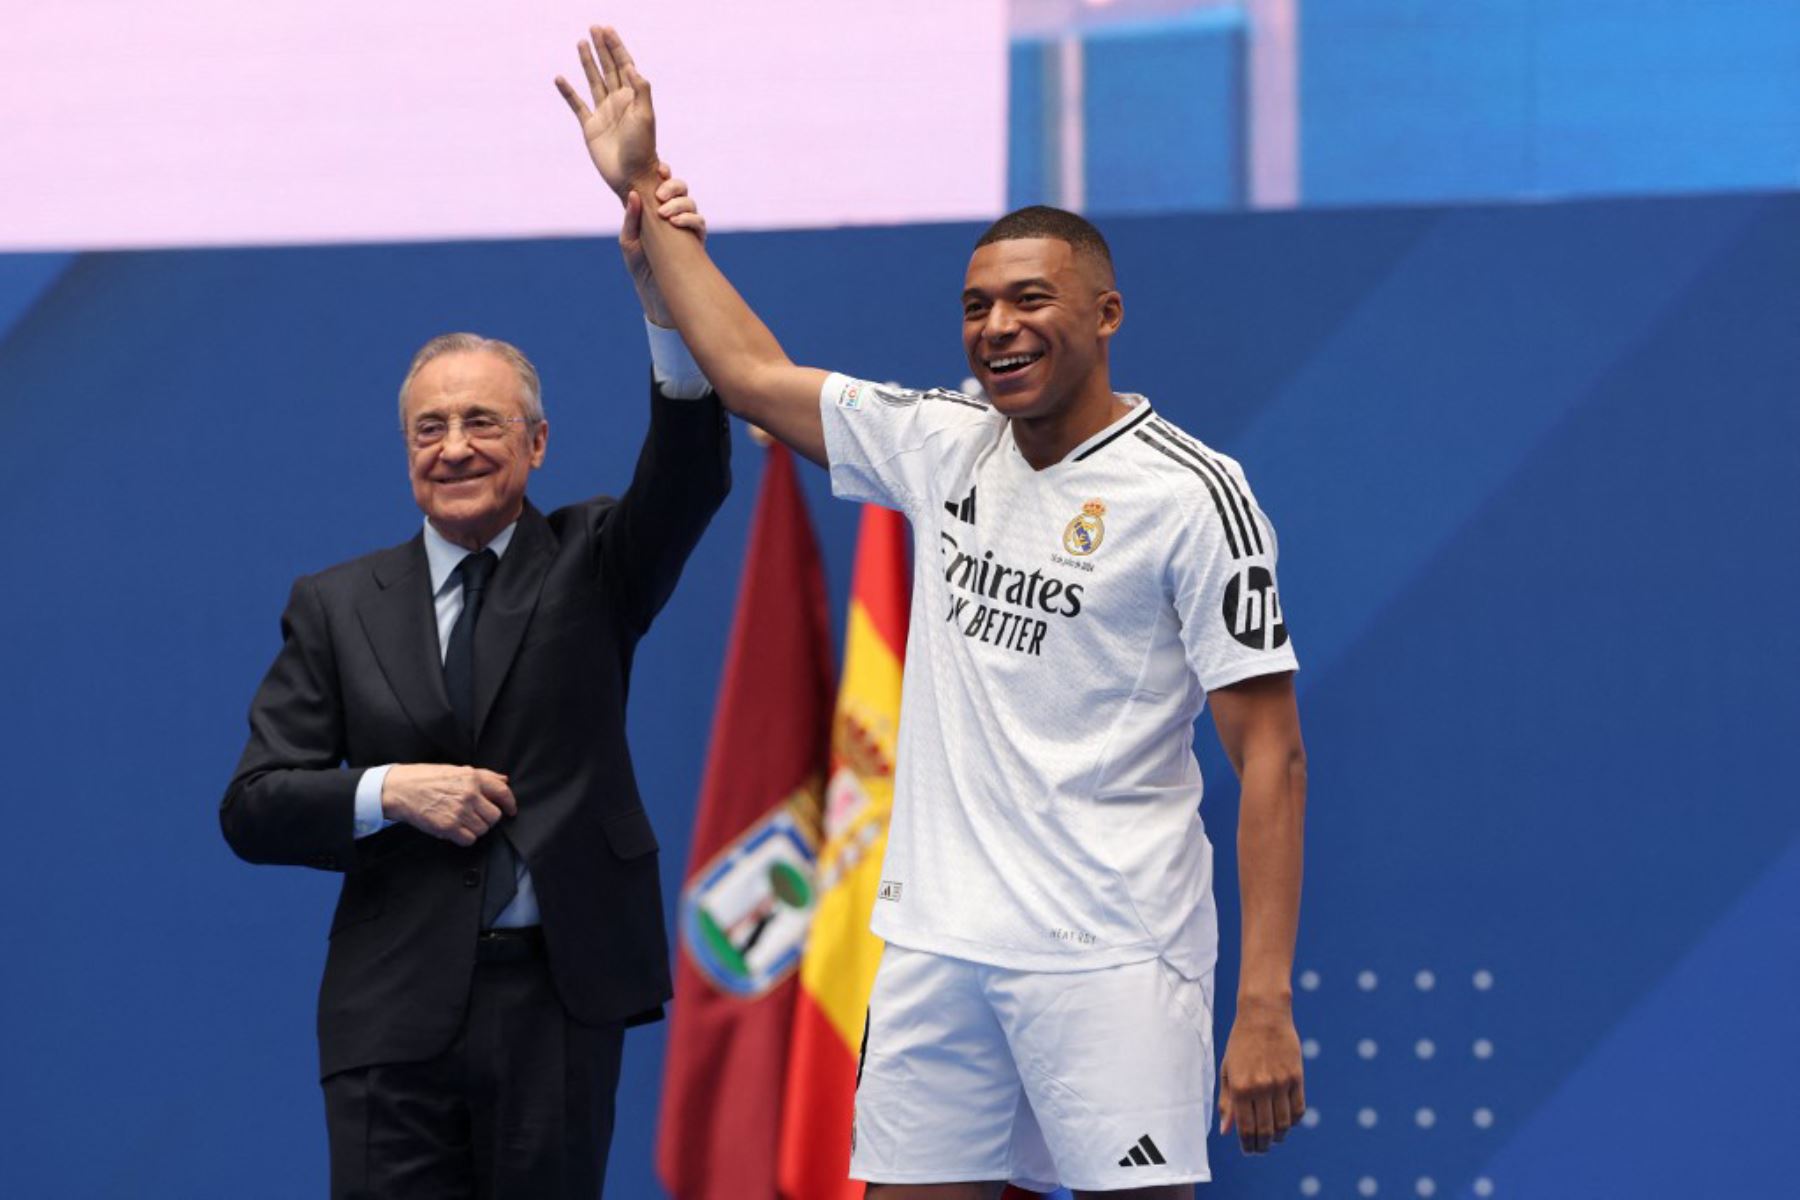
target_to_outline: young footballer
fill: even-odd
[[[653,216],[642,219],[644,247],[679,330],[729,408],[829,469],[835,494],[899,509],[912,521],[916,549],[894,808],[872,929],[887,943],[869,1009],[850,1174],[886,1200],[988,1198],[1005,1184],[1141,1197],[1187,1197],[1209,1174],[1205,1137],[1213,1099],[1212,987],[1217,944],[1210,845],[1198,814],[1202,786],[1191,726],[1206,706],[1243,785],[1239,837],[1244,939],[1236,1017],[1219,1071],[1217,1112],[1253,1154],[1280,1140],[1304,1112],[1301,1052],[1291,1013],[1291,970],[1299,907],[1305,764],[1292,683],[1296,660],[1276,594],[1276,537],[1237,464],[1161,417],[1146,398],[1112,390],[1107,350],[1125,315],[1105,239],[1075,214],[1035,206],[1001,218],[976,243],[961,293],[963,347],[983,395],[907,390],[793,364],[693,238]],[[599,172],[635,215],[655,211],[659,176],[651,89],[614,30],[597,28],[579,50],[592,102],[558,78]]]

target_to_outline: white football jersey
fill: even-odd
[[[1034,471],[1016,447],[1006,418],[981,400],[948,391],[916,392],[832,374],[824,386],[821,405],[834,494],[901,510],[913,524],[915,557],[893,815],[872,930],[898,945],[1019,970],[1086,970],[1162,956],[1189,978],[1209,970],[1217,954],[1210,846],[1198,813],[1202,789],[1191,729],[1209,691],[1250,677],[1297,668],[1275,587],[1276,539],[1236,463],[1168,424],[1139,396],[1124,397],[1133,409],[1051,467]]]

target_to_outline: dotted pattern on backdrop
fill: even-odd
[[[1308,1109],[1279,1154],[1261,1160],[1256,1195],[1314,1197],[1486,1198],[1503,1195],[1498,1181],[1482,1169],[1499,1148],[1497,1128],[1499,982],[1488,967],[1472,965],[1457,970],[1420,966],[1397,976],[1367,966],[1336,978],[1310,966],[1298,971],[1296,1005],[1307,1075]],[[1319,1027],[1330,1026],[1334,1034],[1309,1033],[1309,1013]]]

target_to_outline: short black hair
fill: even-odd
[[[1078,255],[1090,257],[1102,266],[1108,287],[1113,283],[1114,271],[1110,249],[1099,229],[1080,215],[1053,206],[1033,205],[1010,212],[993,223],[976,242],[977,248],[999,241],[1042,238],[1060,240],[1070,245]]]

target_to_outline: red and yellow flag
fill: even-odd
[[[856,553],[842,677],[831,734],[831,772],[825,795],[824,838],[816,874],[816,906],[801,965],[790,1040],[779,1154],[779,1193],[783,1200],[852,1200],[863,1195],[863,1185],[847,1180],[856,1074],[867,1005],[883,944],[869,931],[892,805],[904,652],[910,599],[905,526],[900,514],[872,506],[863,507]]]
[[[820,554],[787,449],[770,447],[752,523],[679,909],[675,985],[659,1125],[657,1169],[664,1186],[679,1200],[774,1200],[782,1098],[800,961],[814,904],[823,781],[832,711],[831,640]]]

